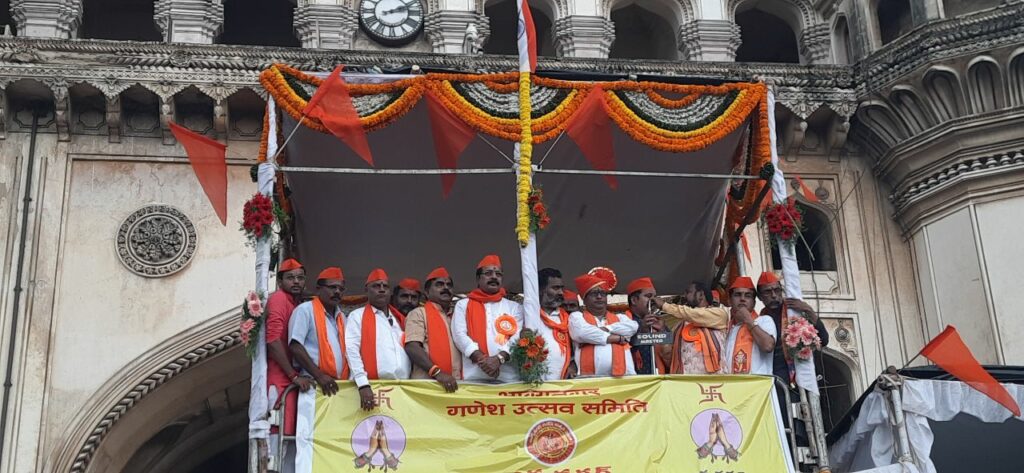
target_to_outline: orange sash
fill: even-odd
[[[428,302],[424,305],[427,331],[427,338],[429,353],[432,363],[436,365],[445,373],[452,374],[452,357],[450,341],[449,326],[446,319],[441,313],[436,303]]]
[[[378,379],[377,358],[376,315],[373,308],[370,304],[366,304],[362,316],[360,351],[361,356],[368,378],[373,380]],[[390,306],[387,308],[398,321],[400,327],[404,330],[404,319],[398,310]]]
[[[695,349],[703,354],[705,369],[707,374],[717,374],[721,368],[721,347],[718,341],[711,332],[711,329],[696,326],[691,323],[680,324],[676,332],[675,338],[672,349],[671,374],[684,374],[684,365],[681,354],[682,343],[686,342],[694,344]]]
[[[733,351],[730,355],[731,373],[736,374],[746,374],[750,372],[752,361],[754,346],[754,342],[752,333],[749,327],[745,324],[740,327],[733,347]],[[754,311],[754,321],[759,317]]]
[[[570,350],[569,321],[569,315],[563,308],[559,308],[560,322],[557,323],[546,315],[543,309],[540,310],[540,317],[545,326],[551,329],[554,337],[559,346],[564,362],[561,371],[560,379],[565,379],[570,359],[568,354]]]
[[[484,304],[500,301],[505,296],[506,292],[504,288],[494,294],[488,294],[477,288],[470,292],[468,295],[469,300],[467,304],[466,314],[467,330],[469,337],[478,344],[478,349],[482,352],[484,356],[489,356],[487,333],[487,316]],[[472,354],[464,354],[468,357]]]
[[[338,371],[333,351],[327,335],[326,310],[319,298],[315,297],[312,300],[312,306],[314,314],[314,319],[318,342],[318,351],[319,355],[318,366],[323,373],[336,379],[343,380],[349,378],[349,368],[345,358],[345,345],[344,320],[337,323],[339,342],[341,351],[342,367],[340,377],[337,377]]]
[[[628,344],[615,344],[612,348],[612,376],[619,377],[625,375],[626,369],[626,352],[628,349]],[[581,375],[592,375],[596,374],[594,344],[585,344],[581,346],[580,365],[580,371]],[[597,326],[596,318],[589,311],[585,310],[583,314],[584,319],[591,325]],[[606,316],[606,324],[610,325],[618,322],[618,317],[613,312],[608,312]]]

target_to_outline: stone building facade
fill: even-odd
[[[12,0],[0,3],[0,21],[9,26],[0,41],[0,229],[0,367],[5,378],[0,473],[39,471],[199,471],[212,465],[227,468],[245,449],[248,371],[237,333],[238,299],[252,284],[253,256],[232,224],[221,227],[168,128],[171,120],[229,144],[229,223],[241,220],[240,207],[252,188],[249,171],[257,151],[266,99],[256,75],[274,61],[309,70],[327,70],[339,63],[393,70],[411,66],[488,71],[514,70],[513,0],[423,0],[423,30],[402,46],[382,44],[360,27],[359,1],[345,0]],[[801,254],[802,284],[833,336],[821,371],[826,385],[826,424],[834,420],[886,365],[901,365],[946,324],[955,324],[982,363],[1024,364],[1024,345],[1011,343],[1024,332],[1024,318],[1014,316],[1013,270],[1024,266],[1024,253],[1017,238],[1024,205],[1024,2],[989,0],[530,0],[539,30],[540,68],[602,73],[768,81],[777,91],[780,152],[788,175],[800,175],[821,202],[806,204],[813,244]],[[752,274],[773,266],[772,253],[759,229],[751,228]]]

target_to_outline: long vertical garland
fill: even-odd
[[[519,167],[517,186],[517,221],[516,230],[517,238],[521,247],[526,247],[529,241],[530,214],[528,200],[532,190],[532,164],[531,159],[532,155],[531,92],[531,76],[529,71],[521,71],[519,77],[519,93],[521,136],[520,142]]]

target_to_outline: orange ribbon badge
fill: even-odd
[[[504,314],[495,319],[495,329],[498,334],[495,340],[499,345],[503,345],[508,341],[510,337],[516,334],[518,330],[518,325],[516,319],[512,316],[508,314]]]

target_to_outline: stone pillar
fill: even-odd
[[[221,0],[157,0],[154,6],[154,19],[164,35],[164,41],[182,43],[205,44],[213,44],[223,25],[223,5]]]
[[[681,25],[679,33],[679,49],[681,53],[680,59],[695,61],[734,61],[737,50],[741,43],[739,26],[731,21],[725,20],[694,20]]]
[[[16,25],[18,36],[47,38],[68,39],[77,37],[77,30],[81,22],[82,8],[82,0],[12,0],[10,6],[11,15]]]
[[[801,34],[799,40],[799,52],[805,63],[814,64],[826,64],[832,62],[831,47],[831,32],[828,24],[821,23],[811,26],[805,29]]]
[[[587,16],[573,15],[556,20],[554,28],[554,38],[558,56],[562,57],[607,58],[615,38],[614,24],[611,20],[598,16]]]
[[[309,0],[301,0],[295,9],[294,18],[294,30],[301,43],[303,48],[348,49],[353,49],[355,35],[358,29],[358,16],[356,12],[347,6],[336,4],[320,4],[314,3]]]
[[[435,53],[459,54],[457,53],[479,54],[490,33],[488,17],[472,11],[448,10],[441,10],[427,14],[424,23],[424,32]],[[476,31],[467,39],[467,35],[470,25],[474,25]]]

